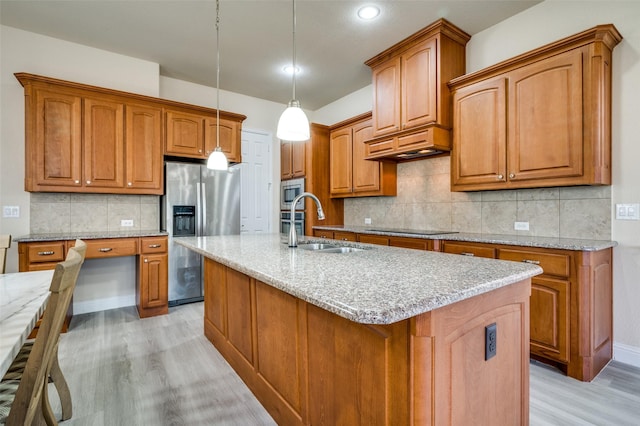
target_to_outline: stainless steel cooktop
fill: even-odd
[[[380,232],[401,233],[407,234],[426,235],[454,234],[459,232],[455,231],[426,230],[406,229],[400,228],[371,228],[365,230],[367,231]]]

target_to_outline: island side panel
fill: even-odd
[[[529,312],[530,280],[523,281],[438,309],[415,318],[412,327],[414,344],[412,348],[414,396],[413,407],[414,424],[513,424],[528,425],[529,419]],[[485,360],[485,327],[496,324],[497,336],[497,348],[495,356]],[[431,367],[432,371],[422,370]]]

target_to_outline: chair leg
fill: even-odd
[[[56,346],[53,356],[49,373],[58,393],[61,402],[62,412],[62,421],[72,418],[72,401],[70,391],[68,385],[59,365],[58,358],[58,349]]]
[[[49,402],[48,391],[48,380],[46,377],[43,384],[43,388],[41,400],[41,412],[42,418],[36,414],[36,416],[34,419],[34,424],[45,424],[48,426],[57,426],[58,424],[57,420],[54,414]],[[41,421],[44,420],[44,423]]]

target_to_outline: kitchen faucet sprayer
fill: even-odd
[[[325,216],[320,200],[313,194],[309,192],[304,192],[295,197],[291,204],[290,219],[290,225],[288,241],[288,247],[297,247],[297,233],[294,222],[295,214],[295,207],[298,201],[303,198],[306,197],[312,198],[315,202],[317,207],[317,214],[319,220],[324,220]]]

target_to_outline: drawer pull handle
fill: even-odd
[[[147,247],[152,248],[159,248],[162,246],[159,244],[151,244]]]
[[[39,254],[37,255],[42,256],[49,256],[55,254],[55,251],[42,251],[37,253]]]
[[[112,248],[108,247],[104,248],[100,248],[99,251],[102,252],[109,252],[113,250]]]
[[[476,255],[475,254],[470,252],[461,252],[460,254],[464,256],[468,256],[472,257]]]
[[[541,262],[537,260],[533,260],[525,259],[523,260],[522,261],[522,262],[530,264],[539,265],[540,263]]]

